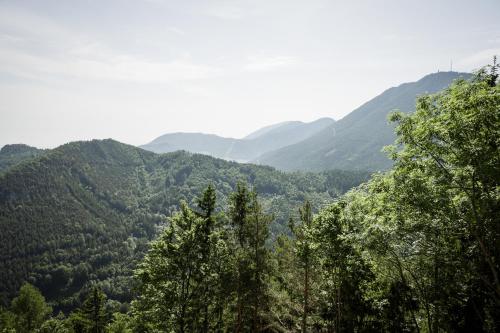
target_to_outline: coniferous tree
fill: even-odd
[[[214,290],[212,290],[214,286],[214,270],[212,258],[213,247],[217,241],[213,236],[214,232],[215,218],[213,215],[216,203],[216,195],[214,187],[210,184],[205,190],[197,201],[198,209],[201,211],[197,214],[202,218],[203,222],[197,229],[197,240],[201,257],[199,274],[195,277],[198,288],[198,295],[195,295],[199,303],[199,310],[202,314],[202,323],[199,324],[199,331],[206,333],[210,330],[210,316],[209,309],[214,296]]]
[[[269,287],[271,271],[269,250],[266,245],[269,235],[269,225],[272,221],[272,216],[264,214],[256,192],[252,191],[249,198],[249,212],[247,220],[249,240],[248,255],[250,265],[249,269],[250,273],[250,282],[247,294],[248,303],[251,304],[252,310],[250,325],[250,332],[260,332],[266,323],[265,315],[269,309]]]
[[[302,320],[301,325],[303,333],[308,332],[308,317],[310,305],[311,289],[311,279],[313,274],[312,270],[315,265],[315,246],[313,236],[313,220],[311,203],[309,201],[305,201],[304,205],[299,210],[301,225],[296,227],[291,223],[291,230],[296,238],[295,245],[297,258],[299,262],[299,267],[297,268],[303,272],[302,308]]]
[[[105,310],[106,296],[99,287],[95,286],[91,290],[81,307],[70,316],[70,320],[76,332],[89,333],[104,333],[107,322],[107,318]]]
[[[236,247],[235,251],[237,266],[236,304],[234,326],[234,332],[242,332],[257,331],[262,328],[266,320],[263,314],[268,310],[269,302],[268,290],[270,278],[270,264],[269,251],[266,244],[269,234],[269,227],[272,217],[264,214],[256,193],[248,190],[245,184],[240,183],[231,197],[230,210],[230,216],[236,240]]]
[[[249,262],[246,250],[248,247],[248,232],[247,217],[249,213],[249,207],[250,195],[246,185],[242,183],[238,183],[235,191],[230,198],[230,208],[229,212],[231,223],[236,240],[235,253],[237,265],[236,274],[236,304],[234,326],[233,331],[238,333],[246,330],[244,326],[247,319],[247,309],[248,304],[245,303],[246,296],[250,278],[250,274],[248,270]]]

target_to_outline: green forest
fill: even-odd
[[[309,173],[284,173],[269,167],[240,164],[206,156],[179,152],[159,155],[111,140],[94,141],[67,144],[16,165],[0,176],[0,254],[0,301],[5,307],[25,281],[35,285],[56,309],[68,312],[80,305],[92,284],[98,283],[116,307],[130,303],[132,296],[133,270],[144,256],[149,243],[168,222],[168,218],[178,209],[182,200],[194,205],[200,193],[211,183],[217,189],[217,211],[225,210],[231,192],[239,181],[247,183],[258,192],[265,211],[275,217],[270,229],[271,239],[288,231],[288,219],[299,214],[296,209],[306,198],[311,198],[317,210],[325,206],[335,198],[370,178],[368,172],[334,170],[317,174]]]
[[[384,150],[393,161],[392,169],[371,175],[360,172],[334,171],[317,174],[286,174],[270,168],[244,165],[182,153],[159,155],[111,143],[112,150],[103,150],[103,144],[69,145],[22,163],[0,177],[2,203],[0,226],[5,231],[14,218],[23,229],[32,214],[45,221],[27,234],[31,239],[15,239],[15,230],[2,234],[2,241],[24,255],[16,257],[2,251],[2,283],[7,285],[0,317],[0,332],[415,332],[498,332],[500,328],[500,92],[497,64],[493,63],[466,80],[460,78],[440,93],[418,96],[415,113],[392,112],[390,119],[395,125],[396,142]],[[38,188],[39,192],[14,194],[7,189],[20,180],[31,190],[42,175],[19,177],[41,164],[53,188]],[[79,208],[83,202],[93,212],[84,226],[60,224],[61,231],[50,227],[62,209],[70,219],[83,212]],[[93,149],[92,153],[101,156],[97,168],[82,160],[73,160],[70,150]],[[48,203],[51,191],[63,191],[69,198],[58,206]],[[106,164],[123,148],[128,158]],[[39,205],[28,210],[20,206],[32,203],[35,196]],[[94,248],[94,252],[80,253],[79,249]],[[56,295],[60,288],[65,296]]]

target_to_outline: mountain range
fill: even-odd
[[[70,309],[81,302],[81,296],[92,283],[99,282],[108,296],[115,301],[126,302],[131,300],[132,270],[147,250],[147,243],[155,237],[182,200],[193,206],[203,189],[212,183],[217,191],[218,210],[226,208],[228,197],[239,181],[247,182],[257,191],[265,211],[275,216],[270,229],[273,235],[287,233],[289,217],[297,219],[298,208],[307,197],[319,209],[343,193],[369,178],[369,173],[336,170],[322,173],[283,173],[271,167],[236,163],[204,155],[181,152],[158,154],[111,140],[95,140],[87,142],[75,142],[29,157],[27,151],[38,151],[29,147],[11,146],[0,150],[0,161],[7,157],[18,162],[0,173],[0,281],[0,305],[6,305],[25,280],[41,289],[46,297],[60,309]]]
[[[438,72],[426,76],[415,82],[405,83],[387,90],[359,107],[338,121],[328,118],[323,118],[310,123],[294,122],[285,122],[262,128],[242,139],[223,138],[219,136],[199,133],[174,133],[164,135],[141,147],[156,152],[166,152],[182,150],[205,154],[226,159],[273,166],[282,170],[299,170],[318,171],[336,169],[377,171],[389,168],[392,163],[381,150],[384,146],[392,144],[395,138],[394,129],[387,119],[390,112],[397,110],[408,113],[415,111],[415,100],[419,95],[435,93],[445,88],[458,78],[468,79],[471,74],[454,72]]]
[[[293,121],[284,122],[265,127],[258,130],[241,139],[227,138],[211,134],[195,133],[174,133],[162,135],[146,145],[140,147],[157,153],[164,153],[179,150],[185,150],[190,152],[206,154],[215,157],[242,162],[247,162],[257,158],[264,153],[284,147],[291,144],[297,143],[308,138],[333,124],[335,120],[328,118],[322,118],[315,121],[308,123]]]
[[[415,82],[407,83],[389,89],[361,106],[327,128],[300,142],[265,154],[255,161],[261,164],[270,165],[283,170],[304,170],[315,171],[339,168],[340,169],[383,170],[388,168],[393,164],[381,150],[384,146],[392,144],[395,139],[394,126],[388,123],[388,114],[395,110],[407,113],[414,112],[416,99],[419,95],[436,93],[447,87],[455,80],[459,78],[469,79],[470,74],[453,72],[439,72],[426,76]]]
[[[369,178],[369,170],[383,170],[392,164],[380,151],[383,146],[393,142],[394,135],[387,121],[387,114],[395,109],[412,113],[416,96],[441,90],[460,77],[468,78],[468,74],[451,72],[430,74],[418,81],[391,88],[338,121],[326,117],[310,123],[286,122],[259,129],[242,139],[221,138],[214,135],[186,133],[167,134],[142,147],[161,154],[109,140],[98,140],[68,143],[54,149],[44,150],[20,144],[4,146],[0,151],[0,277],[0,303],[6,304],[24,280],[39,287],[50,301],[60,309],[70,309],[81,302],[81,297],[89,286],[98,281],[112,301],[130,302],[131,271],[146,252],[148,242],[153,239],[182,200],[194,206],[199,195],[209,183],[216,187],[220,211],[227,206],[228,197],[239,181],[247,182],[258,192],[265,211],[275,216],[270,230],[274,236],[286,232],[289,218],[297,218],[298,207],[307,199],[321,207]],[[270,166],[238,163],[226,159],[250,161],[271,165],[284,170],[311,170],[319,172],[283,172]],[[177,150],[201,152],[221,158]]]
[[[5,171],[11,168],[25,160],[38,156],[46,152],[46,150],[40,149],[23,144],[10,144],[6,145],[0,149],[0,174]]]

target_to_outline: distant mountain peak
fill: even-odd
[[[4,154],[15,153],[33,150],[33,149],[38,150],[38,148],[34,147],[24,144],[7,144],[0,149],[0,153]]]
[[[24,144],[7,144],[0,149],[0,173],[5,171],[25,161],[36,157],[46,152],[46,150],[40,149]]]
[[[324,117],[308,123],[297,121],[289,121],[271,125],[260,129],[248,135],[242,139],[226,138],[211,134],[197,133],[168,133],[155,139],[148,144],[141,146],[141,148],[155,152],[160,153],[170,152],[178,150],[184,150],[196,153],[200,153],[229,160],[233,160],[241,162],[246,162],[254,159],[266,152],[293,144],[305,139],[313,135],[334,123],[333,119]]]
[[[332,118],[327,117],[323,117],[316,120],[310,122],[296,121],[286,121],[266,126],[259,129],[249,134],[243,138],[249,140],[256,139],[274,130],[282,129],[285,127],[289,128],[304,125],[320,124],[321,123],[330,125],[336,121]]]
[[[468,79],[472,74],[456,72],[435,72],[427,75],[414,82],[404,83],[396,87],[389,88],[379,95],[368,101],[335,123],[335,124],[300,142],[266,153],[253,162],[270,165],[283,170],[306,170],[315,171],[333,169],[347,169],[382,170],[390,167],[392,163],[380,150],[385,146],[393,143],[395,138],[393,125],[388,124],[387,117],[390,112],[397,110],[404,112],[413,112],[415,108],[416,96],[428,93],[435,93],[447,87],[455,80],[460,78]]]
[[[303,122],[299,121],[286,121],[274,124],[263,127],[257,130],[252,132],[243,138],[244,139],[250,140],[255,139],[265,134],[284,126],[295,126],[299,125],[304,124]]]

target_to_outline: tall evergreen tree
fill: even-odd
[[[303,206],[299,208],[299,212],[301,223],[298,227],[291,224],[291,230],[296,239],[295,244],[296,252],[299,263],[298,269],[302,272],[303,279],[302,296],[302,320],[301,325],[303,333],[308,332],[308,317],[310,304],[311,282],[312,270],[315,265],[315,246],[313,236],[313,220],[311,203],[306,200]]]
[[[256,192],[252,191],[249,198],[249,213],[247,217],[248,234],[249,238],[247,251],[248,251],[250,278],[250,283],[247,287],[247,301],[251,306],[252,310],[250,325],[250,332],[260,332],[266,323],[266,319],[264,315],[269,309],[269,287],[271,270],[269,250],[266,245],[269,235],[269,225],[272,221],[272,216],[264,214]]]
[[[236,240],[235,254],[238,265],[237,269],[236,304],[234,326],[234,332],[248,332],[259,331],[265,323],[264,312],[268,310],[268,291],[270,274],[269,251],[266,244],[269,234],[269,227],[272,217],[263,213],[261,205],[258,200],[256,192],[248,190],[245,184],[240,183],[231,197],[230,208],[230,216]]]
[[[214,187],[210,184],[205,190],[197,201],[198,209],[201,211],[197,214],[202,218],[203,223],[198,226],[196,233],[197,241],[201,257],[200,260],[200,270],[195,278],[198,286],[197,290],[198,294],[196,297],[200,303],[199,305],[203,318],[199,330],[205,333],[209,331],[210,325],[209,323],[210,319],[209,308],[214,296],[214,283],[218,282],[214,280],[214,267],[211,262],[214,243],[213,232],[215,221],[213,214],[215,209],[216,201],[216,195]]]
[[[90,333],[104,333],[107,322],[107,318],[105,308],[106,300],[106,296],[98,286],[94,286],[91,290],[81,307],[76,311],[72,315],[70,318],[75,332]]]
[[[233,331],[238,333],[246,330],[244,326],[247,319],[247,314],[245,300],[247,289],[249,285],[250,275],[248,271],[249,262],[247,256],[246,250],[248,247],[248,230],[247,219],[249,212],[249,207],[250,195],[246,185],[242,183],[238,183],[235,191],[230,198],[230,205],[229,214],[236,241],[235,253],[237,265],[236,278],[236,317],[234,321],[234,326]]]

